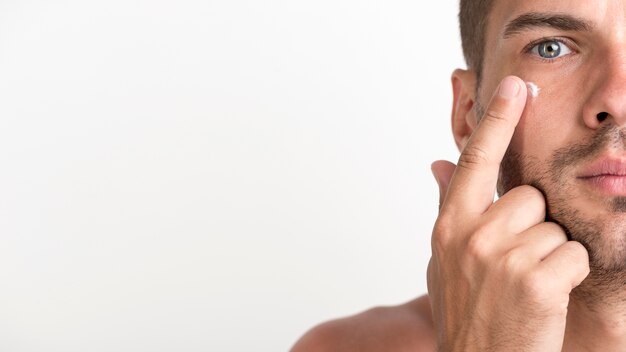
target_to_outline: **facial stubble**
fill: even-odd
[[[595,218],[574,206],[576,201],[585,202],[578,189],[576,173],[580,166],[592,160],[608,149],[626,151],[626,132],[608,122],[596,131],[594,135],[584,142],[565,146],[556,150],[545,161],[523,154],[509,147],[502,160],[497,188],[499,197],[517,186],[526,185],[533,186],[542,192],[546,201],[546,221],[555,222],[563,228],[569,239],[580,242],[588,251],[591,272],[584,285],[586,289],[581,290],[583,298],[600,289],[605,293],[609,291],[621,291],[626,283],[626,222],[618,221],[607,223],[600,218]],[[602,207],[607,210],[605,216],[626,217],[626,197],[614,197],[602,199]],[[485,111],[480,104],[475,104],[477,116],[483,116]]]

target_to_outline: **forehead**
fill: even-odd
[[[592,1],[570,0],[526,0],[522,1],[514,0],[494,0],[493,5],[488,18],[486,32],[487,45],[498,40],[503,36],[506,26],[515,19],[525,14],[531,13],[564,14],[583,19],[598,25],[599,29],[626,23],[626,4],[621,0],[596,0]]]

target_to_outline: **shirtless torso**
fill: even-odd
[[[428,296],[424,295],[406,303],[396,306],[376,307],[355,315],[323,323],[311,329],[293,346],[291,352],[322,352],[326,351],[345,352],[353,351],[366,352],[374,351],[405,352],[431,352],[436,350],[436,338],[433,326]]]

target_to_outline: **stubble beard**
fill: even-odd
[[[598,303],[598,293],[608,299],[612,297],[621,301],[626,298],[624,287],[626,283],[626,222],[603,223],[602,219],[594,218],[571,205],[582,193],[577,190],[575,170],[584,163],[592,160],[608,148],[626,151],[626,130],[621,130],[612,124],[606,124],[597,130],[592,138],[584,143],[568,145],[554,151],[547,160],[541,160],[521,154],[509,148],[505,154],[501,164],[497,188],[499,197],[517,186],[526,185],[533,186],[542,192],[546,200],[546,221],[557,223],[564,229],[569,239],[580,242],[589,252],[590,274],[584,282],[573,293],[590,304]],[[613,197],[605,200],[603,206],[608,217],[612,214],[626,216],[626,197]],[[484,110],[480,104],[475,104],[477,116],[484,116]]]

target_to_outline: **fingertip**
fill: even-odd
[[[435,173],[439,175],[446,174],[450,171],[454,171],[454,169],[456,165],[446,160],[436,160],[438,161],[434,161],[431,165],[431,170],[435,175]]]
[[[519,76],[509,75],[502,79],[499,86],[498,91],[499,96],[505,99],[514,99],[518,97],[527,95],[527,87],[525,82]]]
[[[504,125],[508,128],[516,126],[522,115],[527,101],[528,93],[528,89],[524,81],[520,78],[516,76],[506,76],[500,83],[493,94],[492,99],[487,107],[485,114],[481,117],[480,124],[483,120],[502,121],[506,122]]]
[[[512,77],[505,77],[501,82],[498,89],[498,94],[501,98],[508,99],[513,99],[519,95],[521,88],[520,84]]]
[[[455,164],[445,160],[437,160],[431,164],[431,170],[437,182],[441,189],[445,189],[449,183],[452,176],[456,167]]]

